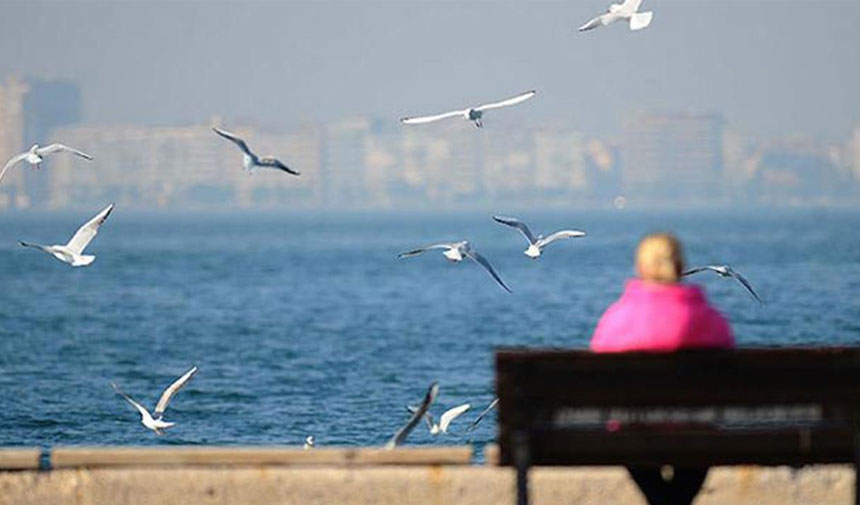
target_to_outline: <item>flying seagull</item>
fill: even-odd
[[[482,117],[484,112],[488,110],[510,106],[523,102],[531,98],[536,94],[536,90],[531,90],[513,97],[500,101],[467,108],[462,110],[457,110],[436,115],[416,117],[409,117],[401,118],[401,122],[408,125],[429,123],[448,118],[460,116],[471,121],[479,128],[483,127]]]
[[[84,250],[97,234],[100,226],[103,224],[112,211],[115,204],[111,203],[94,217],[78,229],[69,242],[65,245],[55,245],[47,246],[19,241],[21,246],[39,249],[51,255],[57,259],[74,267],[87,266],[91,264],[95,259],[95,255],[83,255]]]
[[[427,246],[417,249],[399,254],[397,258],[404,258],[419,255],[429,250],[436,249],[444,249],[443,254],[447,259],[455,263],[462,261],[465,257],[469,258],[480,264],[496,281],[496,282],[508,292],[512,292],[502,280],[493,268],[489,261],[472,248],[467,241],[460,241],[462,242],[437,244]]]
[[[423,401],[406,424],[396,432],[392,438],[384,447],[387,449],[392,449],[397,446],[402,444],[411,432],[424,416],[435,399],[438,394],[438,384],[434,381],[430,386]]]
[[[733,277],[744,286],[757,302],[761,304],[764,303],[762,301],[746,278],[734,270],[728,265],[708,265],[691,269],[682,273],[682,276],[686,276],[705,271],[711,271],[724,278]]]
[[[85,159],[92,160],[93,156],[62,144],[55,143],[43,147],[35,144],[26,152],[16,155],[7,162],[0,174],[0,180],[1,182],[7,170],[19,162],[24,161],[30,164],[33,168],[37,169],[41,168],[41,164],[47,155],[59,152],[69,152]]]
[[[497,406],[499,399],[495,398],[486,409],[479,414],[472,423],[467,429],[467,431],[473,431],[477,426],[489,412]]]
[[[186,372],[178,379],[171,384],[162,394],[155,408],[154,416],[150,414],[148,410],[123,392],[115,383],[111,382],[112,388],[128,402],[138,410],[141,416],[141,423],[147,428],[154,431],[158,435],[162,435],[167,428],[173,427],[176,423],[163,421],[163,415],[171,399],[196,373],[198,369],[195,365]]]
[[[535,237],[526,224],[516,218],[497,216],[492,216],[496,222],[518,229],[524,236],[530,245],[528,247],[523,254],[533,259],[540,257],[542,252],[545,247],[556,240],[570,238],[586,236],[585,232],[577,230],[564,230],[553,233],[546,237],[539,235]]]
[[[466,404],[463,404],[445,411],[440,418],[439,423],[436,423],[431,413],[426,412],[424,417],[430,430],[431,435],[437,435],[440,433],[447,434],[448,427],[453,420],[470,409],[470,404]],[[411,406],[407,406],[407,410],[413,414],[417,411],[417,408]]]
[[[639,30],[645,28],[651,23],[653,16],[653,12],[637,12],[643,0],[626,0],[621,4],[614,4],[610,5],[607,11],[584,24],[578,29],[580,32],[590,30],[602,26],[606,26],[621,20],[627,20],[631,30]]]
[[[315,447],[315,439],[313,435],[306,437],[305,442],[303,448],[305,450],[309,450]]]
[[[251,151],[246,142],[241,138],[234,134],[224,130],[214,127],[213,131],[220,136],[225,138],[236,144],[243,153],[243,167],[248,171],[252,173],[258,167],[266,167],[278,169],[286,172],[290,174],[298,176],[300,173],[292,169],[276,158],[272,157],[259,157]]]

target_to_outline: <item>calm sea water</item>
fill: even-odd
[[[495,418],[488,418],[473,434],[463,433],[467,424],[493,397],[492,351],[497,346],[585,347],[599,315],[619,294],[632,271],[632,248],[644,231],[674,230],[686,244],[689,263],[727,262],[748,276],[768,304],[759,307],[738,284],[712,275],[697,277],[713,303],[730,318],[741,346],[860,345],[860,214],[843,211],[701,213],[570,212],[550,214],[522,213],[538,231],[570,226],[585,229],[589,236],[552,245],[538,262],[525,257],[522,237],[481,214],[415,215],[389,214],[314,215],[294,213],[226,215],[144,215],[129,213],[118,207],[89,249],[98,258],[90,268],[73,269],[36,251],[17,247],[16,239],[47,243],[63,242],[89,214],[77,212],[51,214],[0,213],[0,445],[117,444],[299,444],[312,433],[320,445],[382,445],[406,419],[404,404],[419,402],[431,381],[438,380],[442,389],[433,412],[468,401],[474,408],[454,424],[448,437],[431,437],[422,426],[408,441],[417,444],[474,442],[479,445],[495,437]],[[201,368],[196,378],[175,397],[166,417],[179,425],[159,438],[140,425],[137,413],[108,387],[111,380],[151,408],[163,388],[194,363]],[[476,264],[448,264],[439,253],[398,261],[397,253],[426,243],[467,238],[493,262],[514,293],[506,294]]]

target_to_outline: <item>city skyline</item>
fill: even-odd
[[[96,161],[84,163],[73,157],[53,156],[40,172],[17,166],[0,188],[0,207],[59,209],[77,206],[82,202],[107,198],[129,208],[232,208],[387,209],[476,208],[495,205],[554,208],[627,206],[724,207],[743,205],[856,205],[860,199],[860,126],[839,143],[822,143],[809,138],[791,137],[755,141],[739,134],[722,114],[694,114],[683,112],[640,113],[628,115],[621,131],[606,137],[589,136],[561,116],[530,129],[504,114],[492,115],[490,125],[480,130],[465,121],[452,121],[424,127],[404,127],[379,118],[354,116],[278,130],[216,117],[188,125],[89,124],[76,121],[80,95],[74,82],[12,79],[0,85],[0,155],[6,159],[28,147],[34,130],[48,136],[42,143],[63,142],[95,155]],[[230,129],[244,137],[257,153],[277,155],[303,174],[292,178],[264,168],[251,176],[241,169],[241,155],[232,144],[211,133],[214,126]]]

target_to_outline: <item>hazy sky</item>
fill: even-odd
[[[708,0],[645,0],[642,8],[656,11],[650,28],[632,33],[622,24],[578,34],[575,28],[607,7],[607,0],[569,0],[564,2],[467,0],[219,2],[91,2],[69,1],[53,2],[0,0],[0,80],[12,75],[71,78],[82,84],[85,122],[167,124],[198,122],[219,114],[230,122],[246,122],[285,128],[310,120],[330,120],[361,113],[395,120],[402,115],[439,112],[536,88],[540,95],[514,113],[532,125],[553,117],[568,118],[586,133],[601,135],[620,133],[625,118],[638,111],[722,112],[736,130],[756,138],[800,134],[827,139],[844,140],[860,122],[860,1]]]

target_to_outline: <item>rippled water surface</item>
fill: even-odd
[[[87,213],[0,213],[0,445],[121,444],[297,444],[312,433],[320,445],[383,444],[406,418],[404,404],[419,402],[431,380],[438,380],[442,389],[434,412],[466,401],[479,411],[493,399],[492,350],[499,345],[585,347],[601,311],[618,296],[632,269],[632,249],[643,232],[669,228],[683,238],[690,263],[729,263],[749,277],[767,303],[761,308],[735,283],[712,276],[697,277],[713,303],[729,317],[741,346],[860,345],[860,213],[838,211],[794,211],[782,214],[579,212],[521,214],[538,229],[548,231],[568,226],[586,229],[588,237],[551,245],[537,262],[524,257],[525,242],[515,232],[492,222],[487,215],[349,214],[142,215],[124,212],[119,206],[90,247],[97,260],[90,268],[73,269],[37,251],[16,246],[17,239],[46,243],[64,242]],[[156,437],[138,423],[138,414],[108,387],[111,379],[148,407],[154,405],[162,388],[194,363],[201,367],[198,376],[175,398],[165,418],[179,424],[164,437]],[[396,253],[430,242],[467,238],[493,262],[514,293],[506,294],[474,263],[450,264],[438,253],[398,261]],[[463,433],[472,411],[452,426],[453,434],[441,439],[417,429],[409,443],[482,443],[495,438],[494,418],[489,418],[472,434]]]

